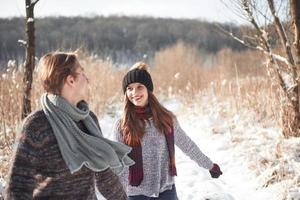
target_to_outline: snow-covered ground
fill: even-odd
[[[176,185],[178,196],[180,200],[278,200],[286,199],[291,200],[300,200],[300,138],[285,139],[281,136],[279,128],[265,123],[259,123],[255,114],[247,110],[242,110],[238,115],[231,112],[229,104],[219,102],[210,99],[207,103],[199,104],[199,102],[192,105],[186,106],[178,100],[170,100],[164,101],[164,105],[176,114],[182,127],[186,132],[207,156],[220,165],[223,175],[218,179],[212,179],[207,170],[200,167],[188,157],[182,153],[180,149],[176,148],[176,160],[178,175],[176,178]],[[106,115],[99,119],[103,132],[105,136],[112,139],[112,129],[113,123],[120,114],[120,107],[116,114],[110,115]],[[97,195],[99,199],[104,199],[101,195]]]
[[[176,178],[176,185],[178,196],[180,200],[281,200],[300,200],[300,138],[284,139],[280,133],[280,128],[274,126],[275,123],[269,122],[265,119],[259,119],[256,114],[248,110],[241,110],[237,115],[232,112],[229,104],[225,102],[219,102],[214,99],[202,97],[193,104],[186,105],[179,100],[164,100],[163,104],[177,115],[179,121],[182,127],[186,132],[207,156],[220,165],[223,175],[218,179],[212,179],[209,174],[208,171],[198,166],[186,156],[182,153],[180,149],[176,148],[176,160],[178,175]],[[112,139],[112,129],[115,121],[121,114],[121,105],[110,108],[110,112],[99,119],[104,136]],[[0,194],[2,189],[2,180],[0,180]],[[98,195],[99,199],[105,199]]]

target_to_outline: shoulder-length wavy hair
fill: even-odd
[[[59,95],[62,89],[65,80],[68,75],[72,75],[72,76],[76,77],[76,72],[75,72],[79,62],[78,61],[77,57],[76,52],[63,52],[55,51],[57,52],[52,52],[45,55],[40,59],[39,66],[39,78],[45,91],[53,94],[57,94]]]
[[[125,103],[123,116],[119,128],[118,126],[119,130],[122,134],[123,139],[124,143],[130,146],[136,146],[140,144],[145,132],[145,121],[137,117],[135,111],[135,107],[129,100],[125,93]],[[151,91],[148,91],[148,103],[152,113],[152,118],[154,125],[161,133],[165,134],[169,133],[173,125],[174,114],[161,105],[157,99]]]

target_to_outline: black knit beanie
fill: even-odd
[[[143,84],[149,91],[153,92],[153,83],[150,74],[146,71],[148,70],[136,68],[131,70],[124,76],[122,85],[124,94],[126,91],[126,89],[129,84],[137,82]]]

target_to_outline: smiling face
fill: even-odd
[[[136,106],[143,107],[147,105],[148,103],[148,91],[146,87],[143,84],[139,83],[132,83],[128,85],[126,89],[126,95],[130,102]]]

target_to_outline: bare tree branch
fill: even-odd
[[[274,1],[272,0],[267,0],[268,2],[269,7],[272,14],[274,20],[274,24],[276,28],[277,32],[277,33],[280,37],[281,42],[284,49],[287,56],[288,61],[289,63],[288,65],[292,67],[294,67],[294,60],[291,49],[290,43],[287,38],[287,36],[281,22],[276,14],[275,8],[274,5]],[[295,77],[296,77],[295,73],[294,76]],[[292,71],[294,71],[293,69]]]
[[[249,21],[254,27],[259,35],[260,40],[262,43],[267,52],[270,52],[270,46],[268,42],[268,36],[266,32],[260,28],[253,15],[253,13],[250,8],[249,2],[246,0],[242,0],[242,5],[245,12],[247,13]]]
[[[231,10],[231,12],[241,19],[245,21],[246,22],[248,22],[247,17],[244,15],[240,13],[240,4],[238,3],[234,0],[220,0],[223,5],[230,10]]]
[[[256,3],[258,2],[251,0],[246,1],[248,2],[249,6],[251,9],[252,14],[253,12],[253,16],[255,12],[256,13],[256,17],[255,17],[258,22],[261,17],[265,20],[265,23],[263,25],[265,26],[271,22],[272,22],[271,18],[269,17],[267,13],[268,13],[266,9],[266,11],[262,11],[260,7],[265,7],[262,5],[263,1],[260,1],[260,4]],[[256,23],[259,24],[261,23]]]
[[[231,37],[235,40],[247,47],[253,49],[258,50],[262,52],[266,55],[272,57],[272,60],[277,60],[284,63],[288,65],[289,64],[288,60],[284,57],[274,53],[269,49],[270,50],[267,50],[262,47],[258,45],[251,44],[240,38],[235,35],[231,32],[218,25],[216,26],[220,29],[219,30]]]
[[[40,0],[31,0],[31,5],[34,6],[35,6],[35,4]]]

